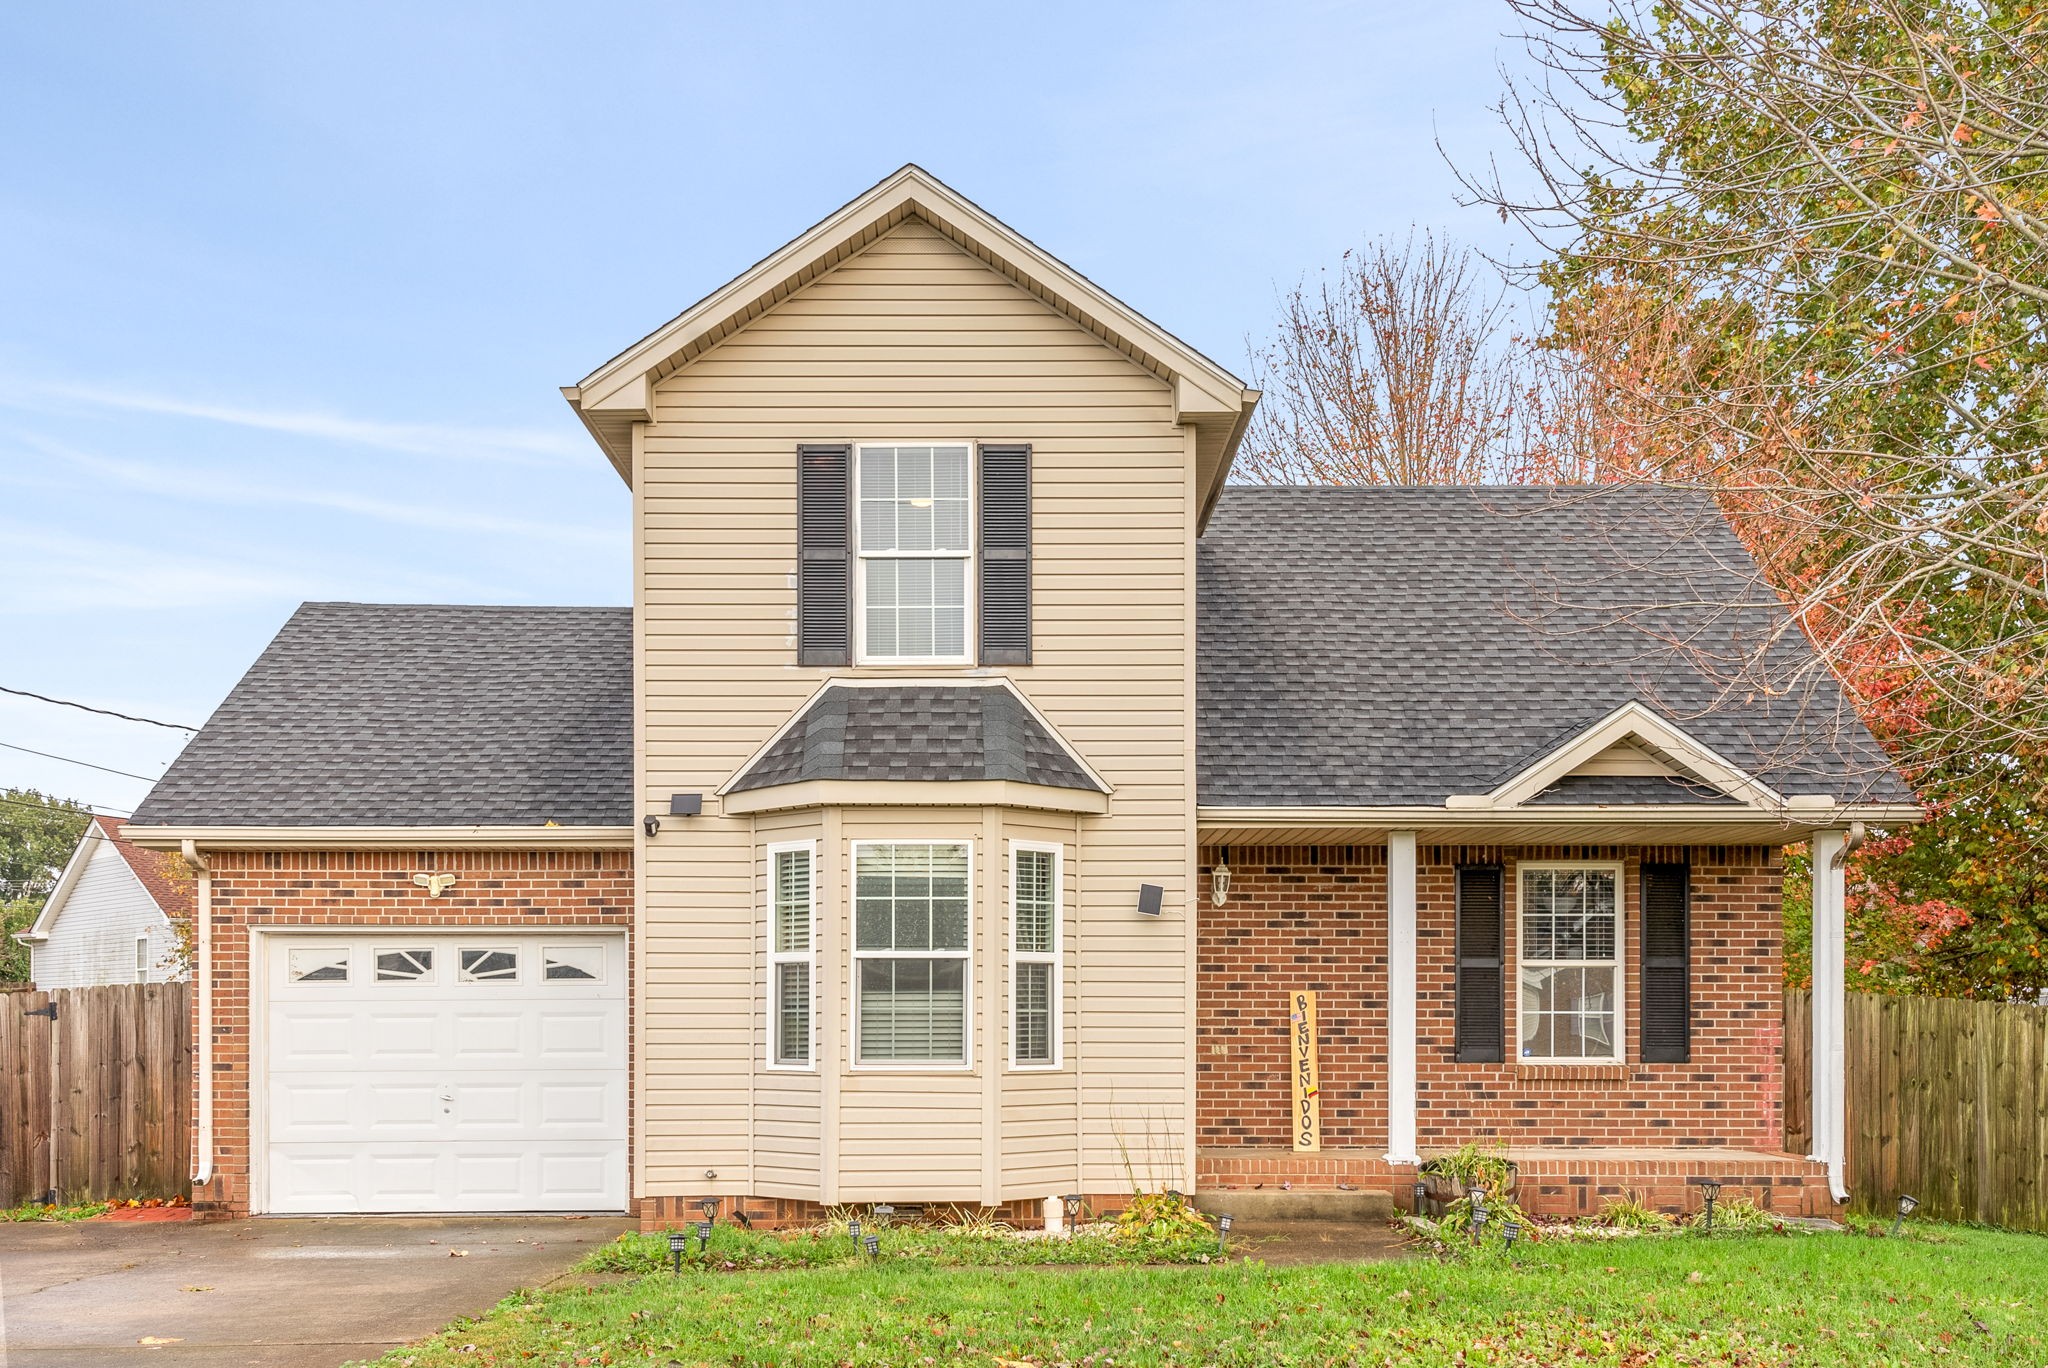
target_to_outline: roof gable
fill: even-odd
[[[1778,810],[1786,799],[1638,700],[1631,700],[1519,769],[1486,792],[1447,795],[1446,807],[1464,810],[1500,810],[1538,801],[1558,802],[1560,790],[1572,800],[1614,803],[1711,800],[1714,795],[1757,809]]]
[[[654,384],[905,222],[920,221],[1172,387],[1178,420],[1195,427],[1204,512],[1212,505],[1258,396],[1233,374],[1118,300],[920,168],[908,164],[562,392],[621,474],[630,484],[632,426],[652,419]]]
[[[120,872],[170,921],[190,917],[194,904],[190,878],[181,877],[175,855],[138,848],[122,836],[125,820],[97,813],[92,819],[32,926],[19,938],[31,942],[45,941],[56,925],[68,901],[100,850],[109,849],[120,857]]]

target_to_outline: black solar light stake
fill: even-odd
[[[1707,1180],[1701,1183],[1705,1203],[1704,1222],[1704,1229],[1710,1233],[1712,1229],[1714,1210],[1722,1184],[1715,1180]]]
[[[1484,1225],[1488,1218],[1488,1211],[1475,1200],[1472,1207],[1471,1222],[1471,1240],[1476,1244],[1480,1239]]]
[[[696,1230],[699,1243],[699,1252],[701,1257],[708,1249],[708,1242],[711,1236],[712,1228],[712,1222],[707,1221],[698,1223]]]
[[[896,1209],[890,1204],[879,1204],[871,1207],[871,1213],[876,1219],[878,1226],[886,1227],[889,1219],[895,1214]]]
[[[1084,1194],[1064,1194],[1060,1199],[1065,1209],[1066,1223],[1066,1233],[1070,1236],[1074,1233],[1080,1212],[1085,1202]]]
[[[1897,1210],[1898,1214],[1894,1224],[1893,1235],[1897,1236],[1902,1234],[1903,1222],[1918,1206],[1917,1198],[1902,1193],[1898,1201]]]
[[[1226,1247],[1227,1237],[1233,1225],[1233,1217],[1227,1213],[1218,1216],[1219,1244],[1219,1253]]]
[[[858,1218],[849,1220],[848,1227],[850,1237],[858,1244],[861,1238],[862,1228]]]
[[[700,1200],[697,1204],[707,1220],[715,1221],[719,1202],[718,1198],[708,1197]]]
[[[879,1237],[870,1233],[863,1241],[863,1245],[868,1256],[873,1257],[878,1257],[879,1251]]]
[[[1428,1186],[1426,1182],[1418,1181],[1413,1186],[1412,1192],[1413,1198],[1413,1213],[1419,1217],[1425,1214],[1428,1197]]]
[[[1511,1220],[1503,1224],[1504,1248],[1510,1251],[1520,1232],[1519,1224]]]
[[[681,1230],[672,1230],[668,1237],[668,1244],[672,1259],[672,1273],[679,1275],[683,1253],[687,1242],[687,1237]]]

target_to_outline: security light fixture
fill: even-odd
[[[651,839],[657,835],[660,829],[660,822],[657,816],[650,814],[643,818],[642,826],[646,836]]]
[[[1152,916],[1160,916],[1163,903],[1163,886],[1150,884],[1140,884],[1137,910],[1141,915]]]
[[[1906,1194],[1901,1194],[1898,1200],[1897,1213],[1892,1234],[1897,1236],[1902,1234],[1903,1222],[1917,1207],[1918,1203],[1916,1198]]]
[[[1231,880],[1231,872],[1229,866],[1229,851],[1227,846],[1221,850],[1219,860],[1212,870],[1211,879],[1213,904],[1220,907],[1226,904]]]

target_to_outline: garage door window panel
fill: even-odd
[[[432,976],[434,953],[430,947],[381,949],[376,952],[376,980],[380,982],[418,982],[430,980]]]
[[[516,982],[518,978],[518,951],[506,948],[465,948],[459,951],[460,979],[466,983],[505,983]]]
[[[287,963],[289,978],[291,983],[346,983],[350,976],[350,951],[345,947],[293,947],[288,951]]]

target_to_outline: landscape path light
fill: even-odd
[[[1897,1209],[1898,1214],[1894,1224],[1893,1235],[1897,1236],[1902,1234],[1903,1222],[1916,1208],[1918,1204],[1917,1199],[1907,1194],[1900,1194]]]
[[[879,1251],[879,1240],[878,1236],[871,1234],[866,1236],[863,1242],[866,1253],[871,1257],[878,1257]]]
[[[1722,1185],[1718,1180],[1708,1179],[1700,1184],[1704,1197],[1705,1208],[1704,1215],[1704,1229],[1710,1233],[1712,1229],[1714,1210]]]
[[[712,1222],[706,1221],[698,1223],[696,1230],[699,1246],[700,1257],[707,1252],[712,1230]]]
[[[672,1230],[668,1237],[668,1245],[672,1260],[672,1273],[679,1275],[683,1253],[687,1242],[687,1237],[681,1230]]]
[[[1413,1184],[1412,1192],[1413,1202],[1413,1214],[1419,1217],[1425,1214],[1428,1195],[1428,1184],[1424,1181],[1418,1181]]]
[[[1503,1224],[1504,1248],[1510,1251],[1520,1232],[1519,1224],[1511,1220]]]
[[[1228,1235],[1233,1225],[1233,1217],[1228,1214],[1221,1214],[1218,1218],[1218,1248],[1221,1253],[1226,1247]]]

